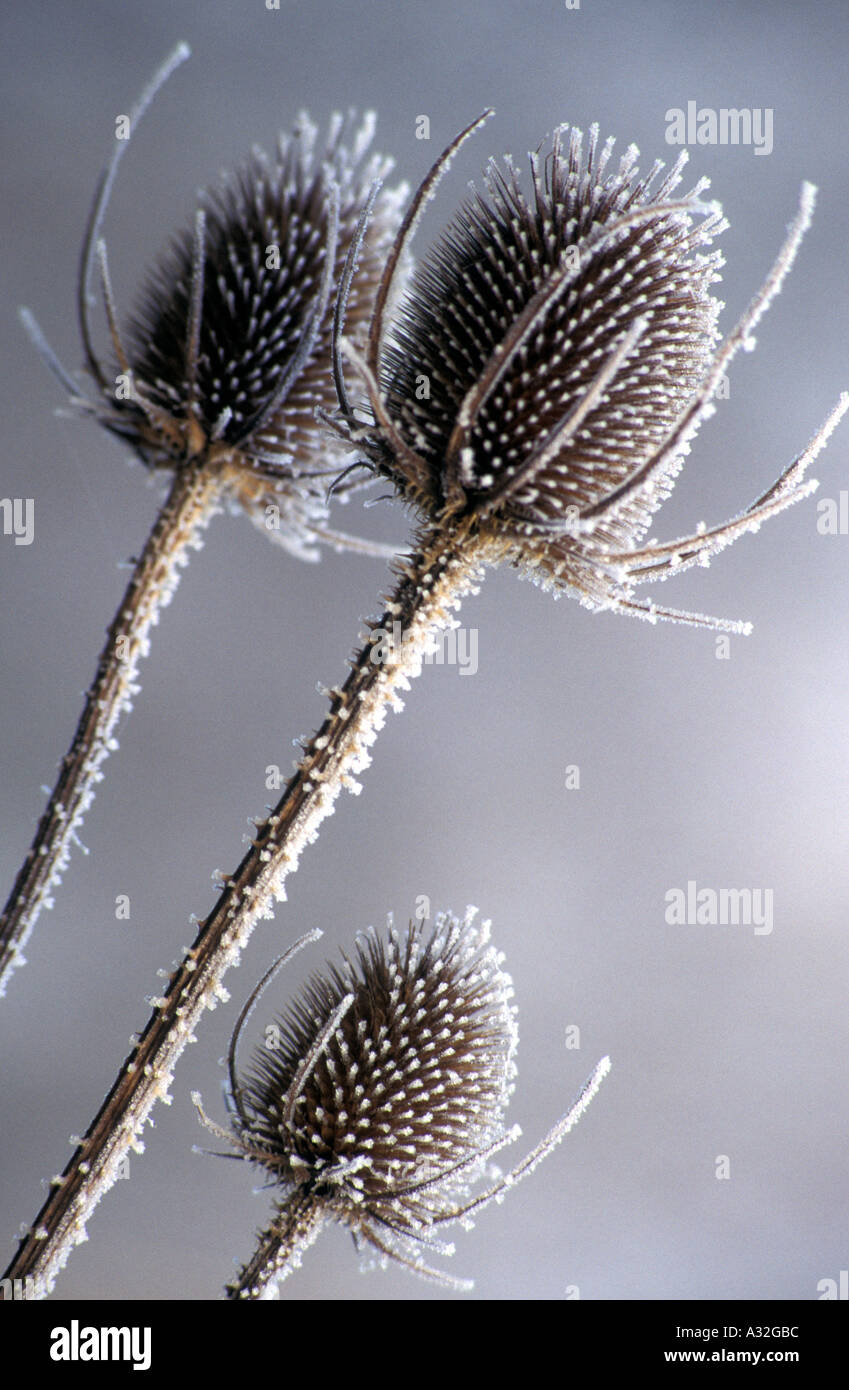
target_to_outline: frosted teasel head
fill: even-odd
[[[231,1297],[263,1298],[295,1267],[325,1221],[334,1220],[349,1228],[358,1247],[383,1262],[391,1259],[421,1275],[455,1287],[470,1286],[425,1263],[423,1249],[453,1253],[437,1236],[441,1227],[461,1221],[504,1193],[559,1141],[582,1112],[609,1067],[606,1058],[570,1112],[517,1168],[504,1178],[490,1172],[491,1187],[473,1196],[474,1183],[486,1174],[493,1156],[520,1134],[504,1127],[505,1110],[514,1086],[517,1028],[512,983],[489,939],[489,923],[478,924],[472,907],[462,919],[440,913],[428,935],[417,921],[401,936],[389,920],[385,937],[370,931],[359,938],[355,957],[314,975],[298,998],[265,1034],[275,1045],[257,1048],[248,1071],[239,1077],[235,1055],[243,1025],[273,973],[317,932],[301,939],[259,983],[236,1024],[228,1055],[232,1132],[208,1121],[194,1095],[203,1122],[245,1158],[264,1169],[285,1194],[255,1256],[228,1291]]]
[[[546,587],[568,591],[587,607],[747,631],[750,626],[677,611],[633,598],[635,585],[709,562],[714,553],[816,487],[802,476],[849,403],[845,395],[811,442],[763,495],[730,521],[665,544],[644,541],[654,513],[669,495],[698,426],[712,412],[714,395],[735,352],[752,344],[751,331],[782,284],[811,218],[815,189],[804,184],[797,216],[768,278],[730,336],[718,346],[717,319],[721,304],[711,293],[723,260],[710,243],[726,226],[718,204],[704,202],[707,179],[680,193],[686,151],[665,175],[661,161],[639,177],[633,145],[614,164],[612,139],[602,144],[594,125],[585,146],[581,131],[564,125],[555,132],[549,151],[530,154],[530,192],[511,159],[489,161],[483,194],[473,192],[419,265],[394,317],[385,312],[418,217],[459,145],[490,113],[486,113],[450,145],[417,191],[383,275],[364,355],[344,340],[338,344],[369,391],[371,421],[365,429],[342,389],[339,427],[355,436],[370,467],[387,478],[430,526],[463,527],[485,564],[507,559]]]
[[[332,301],[362,209],[374,187],[373,215],[350,286],[350,321],[356,338],[364,332],[386,256],[399,224],[407,187],[381,188],[393,160],[370,152],[375,117],[332,116],[324,142],[305,113],[290,135],[280,135],[272,157],[256,148],[237,170],[200,194],[195,219],[174,237],[146,278],[136,307],[121,330],[101,230],[120,160],[139,120],[170,73],[190,54],[181,43],[145,89],[99,181],[81,253],[77,295],[79,323],[87,369],[97,390],[89,400],[56,359],[28,310],[21,315],[37,347],[77,405],[134,447],[149,469],[173,471],[202,456],[219,471],[222,496],[247,514],[264,532],[305,558],[314,558],[317,539],[383,555],[385,550],[326,529],[328,481],[339,474],[345,454],[317,423],[314,412],[335,402],[330,356]],[[111,349],[108,362],[97,354],[91,320],[92,282],[98,277]],[[342,497],[354,484],[346,479],[337,491]]]

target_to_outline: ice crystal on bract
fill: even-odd
[[[435,1228],[464,1218],[497,1196],[533,1166],[566,1131],[562,1120],[531,1157],[486,1193],[470,1195],[492,1156],[517,1135],[504,1127],[504,1112],[514,1085],[517,1032],[512,983],[489,939],[489,924],[476,925],[474,908],[461,919],[442,913],[428,936],[417,922],[401,937],[390,924],[385,939],[372,931],[359,941],[356,958],[317,974],[272,1029],[274,1046],[258,1048],[246,1076],[237,1078],[235,1054],[242,1025],[269,976],[262,980],[238,1021],[229,1052],[234,1133],[219,1130],[245,1158],[265,1168],[286,1193],[259,1251],[230,1290],[235,1296],[256,1297],[291,1269],[325,1220],[336,1220],[351,1230],[359,1246],[444,1283],[461,1282],[423,1264],[420,1243],[451,1253],[432,1238]]]
[[[365,458],[411,502],[429,526],[460,525],[487,562],[508,559],[544,584],[567,589],[589,607],[743,628],[633,600],[633,585],[709,560],[716,551],[811,490],[802,475],[849,404],[845,396],[809,445],[768,491],[732,521],[664,545],[641,544],[654,513],[667,496],[729,363],[778,290],[811,218],[814,189],[804,185],[799,212],[769,277],[730,337],[717,348],[718,302],[710,292],[722,262],[719,252],[705,249],[725,225],[718,205],[703,202],[704,178],[687,194],[678,194],[686,153],[663,178],[661,162],[639,178],[634,146],[612,167],[612,139],[602,145],[593,126],[585,149],[581,131],[566,126],[556,132],[548,155],[531,154],[531,194],[526,196],[513,161],[489,161],[485,194],[468,199],[419,266],[392,320],[385,313],[394,265],[391,258],[377,300],[365,356],[351,344],[341,344],[369,391],[373,426],[357,435]],[[398,265],[424,203],[449,160],[473,126],[456,139],[422,185],[395,244]],[[340,428],[354,432],[356,419],[343,397]]]

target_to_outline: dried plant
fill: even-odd
[[[465,204],[423,263],[394,320],[388,319],[413,230],[444,169],[477,120],[447,148],[413,198],[381,277],[364,354],[344,335],[346,289],[368,235],[365,215],[352,244],[334,315],[334,368],[341,411],[334,425],[371,471],[388,478],[419,518],[415,547],[408,560],[396,560],[397,584],[342,685],[330,689],[331,712],[314,735],[276,807],[256,827],[256,835],[155,1007],[141,1038],[9,1267],[9,1277],[37,1274],[49,1283],[85,1230],[85,1223],[158,1100],[167,1094],[177,1059],[259,920],[285,897],[285,882],[344,787],[355,792],[388,708],[403,708],[400,695],[487,566],[506,560],[548,586],[567,590],[592,607],[742,632],[748,625],[677,612],[632,598],[633,584],[709,562],[715,552],[810,491],[803,474],[849,404],[845,395],[809,444],[762,496],[730,522],[663,545],[643,545],[644,528],[669,489],[724,372],[781,286],[811,217],[814,189],[805,184],[798,213],[765,284],[724,343],[716,348],[715,255],[703,251],[722,226],[718,207],[703,203],[704,182],[676,199],[682,160],[653,191],[661,166],[639,180],[631,149],[611,173],[610,150],[592,131],[586,156],[578,131],[558,132],[548,157],[531,159],[532,196],[525,198],[512,165],[489,165],[489,195]],[[369,394],[370,414],[351,401],[341,366],[345,353]]]
[[[275,971],[318,932],[303,938],[261,979],[235,1024],[228,1055],[232,1132],[206,1118],[197,1092],[193,1097],[204,1124],[245,1159],[261,1167],[284,1193],[252,1259],[226,1291],[233,1298],[267,1298],[295,1267],[326,1221],[338,1221],[352,1232],[357,1247],[452,1288],[467,1289],[472,1285],[425,1264],[422,1247],[450,1255],[454,1249],[434,1239],[440,1228],[469,1219],[534,1169],[578,1120],[609,1070],[609,1059],[602,1059],[571,1109],[522,1163],[474,1196],[471,1189],[496,1153],[520,1136],[518,1126],[506,1131],[503,1118],[514,1084],[518,1032],[511,977],[503,970],[503,956],[489,944],[490,923],[475,924],[476,909],[470,907],[462,919],[440,913],[426,941],[421,923],[411,923],[403,939],[388,920],[385,940],[373,931],[359,941],[356,959],[318,973],[271,1029],[274,1047],[260,1046],[244,1079],[237,1076],[237,1049],[244,1024]]]
[[[192,547],[222,501],[243,510],[260,529],[300,558],[317,559],[316,541],[386,558],[392,551],[332,530],[327,523],[327,480],[338,475],[345,453],[316,425],[315,410],[335,402],[330,352],[332,298],[371,186],[389,172],[392,162],[378,154],[366,157],[375,122],[370,115],[359,126],[334,116],[324,149],[316,150],[316,129],[304,116],[292,136],[281,136],[272,160],[257,149],[239,170],[203,195],[192,226],[177,235],[146,281],[139,306],[121,335],[100,229],[126,140],[119,140],[99,182],[81,254],[78,291],[79,323],[87,367],[97,391],[90,401],[58,362],[28,310],[22,314],[34,343],[77,407],[131,446],[150,470],[171,476],[171,486],[111,625],[75,735],[29,852],[0,919],[0,995],[12,971],[23,963],[23,949],[42,908],[49,906],[115,737],[119,717],[132,707],[140,658],[147,654],[151,628],[172,595]],[[364,329],[406,191],[403,186],[372,198],[375,219],[356,275],[349,279],[354,323]],[[95,352],[88,299],[96,260],[114,361],[106,367]],[[189,54],[181,44],[152,79],[129,119],[128,136],[167,77]]]
[[[703,204],[704,179],[676,203],[685,153],[654,191],[662,163],[638,181],[634,146],[607,175],[613,141],[599,149],[597,128],[593,126],[585,156],[580,130],[557,131],[549,157],[531,156],[533,199],[524,197],[515,165],[491,162],[485,179],[489,197],[478,196],[461,210],[417,273],[385,341],[383,307],[430,184],[423,184],[399,234],[371,323],[367,356],[343,344],[368,389],[375,428],[364,427],[342,393],[342,424],[375,471],[390,480],[423,521],[422,553],[432,549],[467,566],[508,561],[547,587],[564,588],[592,610],[611,609],[656,621],[659,617],[742,633],[751,626],[634,601],[633,585],[709,562],[717,551],[814,489],[802,476],[849,404],[845,395],[809,445],[766,492],[733,520],[665,544],[640,545],[654,513],[671,490],[695,431],[713,408],[713,395],[731,358],[747,341],[789,269],[812,214],[815,189],[804,184],[799,213],[769,277],[730,337],[716,350],[718,302],[708,293],[722,263],[718,252],[699,253],[725,226],[718,207]]]

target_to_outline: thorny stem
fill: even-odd
[[[227,1299],[262,1299],[273,1295],[276,1285],[300,1266],[303,1253],[314,1243],[326,1219],[320,1205],[308,1194],[295,1193],[289,1200],[281,1205],[273,1222],[259,1237],[256,1251],[248,1263],[241,1268],[237,1280],[225,1286]]]
[[[0,997],[4,994],[13,971],[25,963],[23,949],[43,908],[52,907],[51,892],[61,881],[76,835],[102,775],[101,764],[117,746],[113,735],[122,712],[129,709],[139,688],[136,682],[139,660],[148,653],[148,630],[157,623],[160,609],[170,601],[191,547],[198,545],[198,533],[214,513],[219,483],[206,462],[199,461],[178,469],[169,495],[148,538],[107,635],[78,726],[34,838],[0,918]]]
[[[460,529],[425,534],[415,555],[394,562],[399,580],[381,619],[354,659],[345,686],[330,689],[331,711],[304,750],[304,754],[274,811],[257,828],[256,836],[235,873],[224,881],[223,892],[155,1007],[140,1040],[126,1060],[99,1111],[21,1243],[5,1277],[40,1276],[39,1287],[49,1291],[74,1246],[86,1238],[86,1223],[100,1198],[116,1179],[121,1161],[130,1148],[142,1151],[141,1131],[157,1099],[168,1100],[174,1067],[206,1008],[228,997],[221,984],[228,968],[236,964],[257,920],[272,917],[274,900],[285,900],[284,880],[297,866],[302,849],[314,840],[341,789],[360,791],[354,776],[371,762],[369,750],[385,720],[387,708],[403,709],[398,689],[407,690],[439,632],[452,625],[462,597],[474,589],[482,571],[481,552]],[[404,640],[388,645],[383,634],[401,631]]]

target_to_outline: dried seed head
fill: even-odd
[[[23,318],[41,352],[78,404],[132,445],[151,469],[173,470],[199,455],[211,459],[220,472],[223,497],[243,508],[270,535],[297,552],[318,538],[341,544],[350,539],[324,530],[327,479],[339,475],[345,455],[316,420],[316,410],[335,404],[330,355],[332,308],[337,283],[369,192],[390,173],[392,160],[369,151],[375,124],[373,112],[360,121],[333,116],[325,143],[318,145],[316,128],[303,113],[291,136],[281,136],[271,159],[257,148],[239,169],[202,194],[192,223],[177,235],[148,275],[135,310],[121,334],[100,230],[124,143],[119,142],[99,184],[82,253],[79,290],[80,324],[88,368],[99,390],[96,402],[86,401],[53,356],[28,313]],[[363,334],[385,258],[397,230],[407,189],[378,189],[350,287],[348,324],[355,339]],[[112,362],[103,364],[94,350],[89,315],[90,283],[97,260],[112,349]],[[148,86],[130,119],[131,131],[165,78],[189,52],[181,45]]]
[[[702,202],[707,180],[678,195],[685,154],[662,179],[660,162],[640,179],[632,146],[613,169],[611,139],[601,146],[594,126],[585,149],[581,131],[567,127],[557,131],[547,156],[531,155],[531,193],[526,196],[513,162],[489,163],[484,194],[467,200],[417,271],[393,321],[383,325],[396,255],[399,263],[420,211],[449,160],[473,125],[452,144],[424,182],[403,225],[378,294],[366,356],[342,344],[368,390],[374,427],[358,437],[373,469],[388,477],[431,527],[459,527],[487,561],[510,560],[543,584],[567,588],[590,608],[611,607],[649,618],[669,617],[739,630],[746,628],[633,601],[633,585],[709,559],[717,550],[811,490],[801,476],[847,406],[846,398],[771,489],[731,522],[663,546],[641,544],[653,514],[670,492],[698,425],[712,410],[712,397],[728,364],[777,292],[811,217],[814,189],[804,185],[800,210],[769,278],[728,340],[717,350],[718,302],[710,292],[722,262],[718,251],[704,250],[725,225],[718,205]],[[342,398],[342,421],[353,431],[354,419]]]
[[[471,1158],[502,1135],[502,1115],[512,1089],[517,1032],[511,982],[489,940],[488,924],[477,926],[470,911],[462,921],[444,914],[426,940],[419,924],[411,925],[403,939],[390,925],[385,939],[372,932],[358,941],[356,957],[314,976],[297,1002],[278,1020],[279,1048],[256,1050],[248,1077],[238,1086],[241,1105],[249,1117],[251,1155],[282,1180],[322,1190],[336,1215],[359,1226],[364,1218],[391,1218],[392,1225],[414,1235],[429,1213],[437,1213],[446,1201],[441,1188],[403,1194],[410,1185],[431,1180]],[[337,1015],[319,1057],[312,1054]],[[311,1057],[307,1074],[298,1074]]]
[[[582,511],[624,480],[658,447],[706,370],[715,341],[719,302],[708,293],[721,265],[720,253],[698,254],[721,226],[715,211],[698,221],[691,212],[666,210],[680,177],[681,162],[654,191],[660,167],[638,180],[633,146],[609,174],[610,141],[599,152],[595,127],[585,159],[580,131],[558,131],[548,158],[532,157],[533,196],[526,199],[514,164],[490,162],[485,179],[488,195],[467,200],[420,268],[401,307],[381,364],[385,399],[404,436],[428,465],[427,503],[483,515],[496,512],[501,524],[527,536],[547,533],[569,510]],[[638,346],[576,429],[554,439],[548,457],[529,470],[527,461],[577,409],[618,344],[641,321],[646,322]],[[644,528],[651,514],[644,499],[634,500],[609,527],[617,540]],[[706,183],[702,180],[684,200],[694,209]],[[429,382],[429,400],[415,389],[422,373]],[[500,353],[505,360],[494,375],[491,363]],[[666,493],[660,485],[651,501],[655,507]],[[477,391],[481,401],[469,410],[468,397]],[[667,478],[681,460],[673,460],[666,469]]]
[[[255,463],[283,463],[296,475],[311,472],[326,452],[326,435],[318,433],[314,409],[335,403],[329,356],[330,321],[329,296],[337,282],[371,184],[387,176],[392,161],[378,155],[365,159],[375,123],[370,114],[357,129],[353,118],[334,117],[324,147],[316,152],[316,127],[303,114],[291,136],[280,136],[273,160],[256,149],[241,168],[201,195],[204,229],[199,247],[196,226],[187,226],[150,274],[126,335],[127,355],[136,386],[145,400],[176,422],[197,421],[206,439],[232,446]],[[348,331],[361,333],[398,220],[399,195],[397,191],[379,194],[351,287]],[[167,439],[163,449],[155,425],[133,401],[124,408],[152,453],[151,462],[169,466]],[[199,279],[202,290],[196,345],[188,352],[193,292]],[[328,254],[332,260],[330,285],[322,297]],[[303,356],[303,342],[313,334],[312,352]]]
[[[480,1176],[491,1156],[517,1135],[504,1128],[504,1112],[514,1084],[517,1031],[512,983],[489,939],[489,924],[476,925],[474,908],[461,920],[441,913],[427,938],[418,922],[401,938],[389,922],[385,939],[372,931],[359,940],[356,958],[318,974],[266,1036],[274,1044],[257,1049],[246,1077],[236,1078],[236,1050],[243,1023],[276,966],[258,985],[236,1025],[229,1056],[234,1129],[231,1134],[202,1119],[247,1158],[268,1171],[285,1191],[269,1241],[286,1245],[270,1262],[279,1279],[325,1219],[346,1224],[360,1244],[445,1283],[458,1282],[423,1265],[416,1242],[434,1243],[429,1234],[436,1226],[465,1218],[531,1169],[578,1117],[572,1111],[522,1165],[488,1192],[469,1198],[470,1184]],[[272,1275],[255,1261],[234,1291],[252,1297]]]

